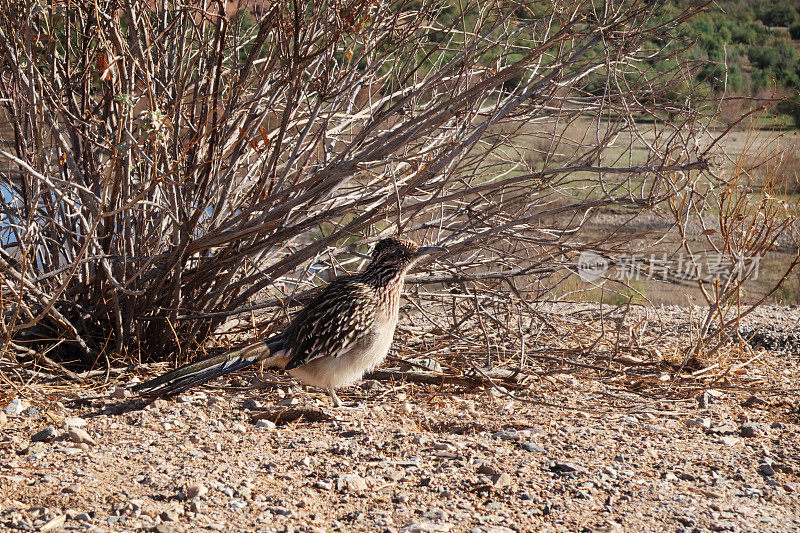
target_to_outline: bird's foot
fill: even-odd
[[[355,409],[363,409],[363,404],[356,402],[345,404],[340,400],[333,387],[328,387],[327,391],[333,402],[335,408],[340,409],[354,410]]]

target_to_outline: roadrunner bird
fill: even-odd
[[[174,395],[195,386],[261,362],[270,368],[282,369],[306,384],[326,389],[337,408],[342,405],[334,389],[353,383],[383,362],[391,345],[399,314],[399,302],[406,274],[424,255],[445,250],[440,247],[420,247],[409,241],[388,237],[376,243],[369,265],[359,274],[341,277],[332,282],[295,317],[282,333],[240,349],[184,366],[133,388],[149,396]]]

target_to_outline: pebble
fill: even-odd
[[[28,447],[27,452],[28,454],[33,455],[50,451],[50,447],[44,442],[34,442]]]
[[[741,404],[744,407],[752,407],[758,405],[763,405],[767,403],[767,402],[760,398],[756,396],[751,396]]]
[[[721,435],[733,435],[738,433],[737,428],[730,424],[725,423],[717,426],[712,427],[706,431],[709,433]]]
[[[409,402],[403,402],[401,405],[401,411],[405,414],[411,414],[413,411],[413,405]]]
[[[738,444],[740,440],[738,437],[730,436],[723,436],[719,438],[720,443],[724,445],[729,447]]]
[[[52,442],[56,438],[57,434],[56,430],[53,426],[49,426],[33,434],[30,438],[31,442]]]
[[[685,424],[689,427],[701,427],[708,430],[711,426],[711,419],[707,417],[703,418],[692,418],[686,419]]]
[[[235,423],[231,428],[231,432],[242,434],[247,433],[247,429],[243,424],[239,423]]]
[[[4,427],[7,423],[8,417],[7,419],[7,415],[4,410],[0,410],[0,428]]]
[[[192,499],[204,496],[208,492],[208,488],[200,484],[192,485],[187,487],[186,491],[186,495],[187,499]]]
[[[800,482],[787,482],[782,485],[783,489],[787,492],[794,493],[800,493]]]
[[[43,532],[61,528],[64,524],[66,520],[66,515],[58,515],[50,520],[42,526],[39,531]]]
[[[452,527],[450,524],[437,524],[425,522],[412,522],[405,525],[400,529],[400,533],[445,533],[451,531]]]
[[[588,472],[588,470],[582,466],[572,462],[568,462],[552,461],[549,467],[551,471],[562,474],[584,474]]]
[[[292,511],[288,507],[282,506],[270,506],[265,508],[273,514],[281,516],[292,516]]]
[[[71,417],[64,420],[64,424],[67,428],[74,427],[84,427],[87,425],[87,421],[85,419],[78,417]]]
[[[278,402],[278,405],[288,407],[292,407],[296,406],[300,404],[300,399],[294,396],[293,396],[284,399]]]
[[[758,471],[765,476],[772,476],[775,474],[775,470],[772,464],[768,462],[763,462],[759,464]]]
[[[111,391],[110,396],[116,399],[124,399],[132,397],[132,392],[129,388],[121,387],[117,386]]]
[[[23,400],[19,398],[14,398],[4,409],[6,415],[14,417],[19,416],[29,407],[29,404]]]
[[[248,410],[257,410],[261,408],[262,406],[261,402],[257,400],[253,399],[248,399],[243,402],[242,407],[243,409]]]
[[[483,463],[477,467],[477,473],[491,476],[500,474],[500,470],[494,466],[487,463]]]
[[[494,488],[498,490],[511,485],[512,480],[509,474],[505,472],[491,476],[492,484]]]
[[[341,491],[346,489],[348,491],[363,491],[368,489],[366,480],[357,474],[346,474],[339,477],[336,481],[336,488]]]
[[[93,446],[96,445],[96,441],[84,430],[78,427],[70,427],[67,433],[67,438],[75,443],[81,444],[85,444],[89,446]]]
[[[764,432],[759,426],[759,424],[751,423],[745,423],[740,426],[740,433],[742,437],[751,438],[760,437],[764,436]]]
[[[92,517],[87,513],[83,512],[78,514],[74,516],[74,520],[81,522],[90,522],[92,521]]]
[[[533,453],[543,453],[547,450],[543,446],[537,443],[530,442],[526,441],[521,443],[520,446],[525,451]]]
[[[261,419],[256,422],[255,427],[258,429],[274,429],[276,428],[276,424],[270,420],[265,419]]]
[[[512,429],[508,430],[502,430],[498,431],[494,434],[494,438],[501,440],[508,441],[512,441],[516,442],[522,440],[522,437],[517,430]]]
[[[179,515],[177,511],[173,509],[169,509],[161,512],[159,516],[163,521],[168,522],[173,522],[179,520]]]

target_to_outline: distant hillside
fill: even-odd
[[[781,103],[775,106],[776,112],[792,116],[795,120],[796,125],[800,125],[800,114],[797,103],[800,85],[800,1],[787,1],[717,0],[703,13],[695,17],[682,31],[685,36],[696,40],[696,45],[689,51],[695,58],[715,62],[704,67],[697,74],[697,79],[716,91],[760,97],[783,96],[794,101]],[[667,9],[677,11],[691,2],[679,1]],[[727,65],[727,83],[724,77]]]

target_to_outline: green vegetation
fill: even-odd
[[[774,112],[792,117],[796,126],[800,126],[800,53],[800,3],[793,1],[765,2],[730,0],[718,0],[692,19],[680,32],[682,36],[692,40],[695,44],[688,52],[694,59],[711,62],[700,68],[696,75],[697,80],[713,91],[720,92],[725,88],[729,95],[736,94],[766,98],[785,97],[786,101],[774,105]],[[681,0],[669,7],[668,12],[681,10],[690,2]]]

